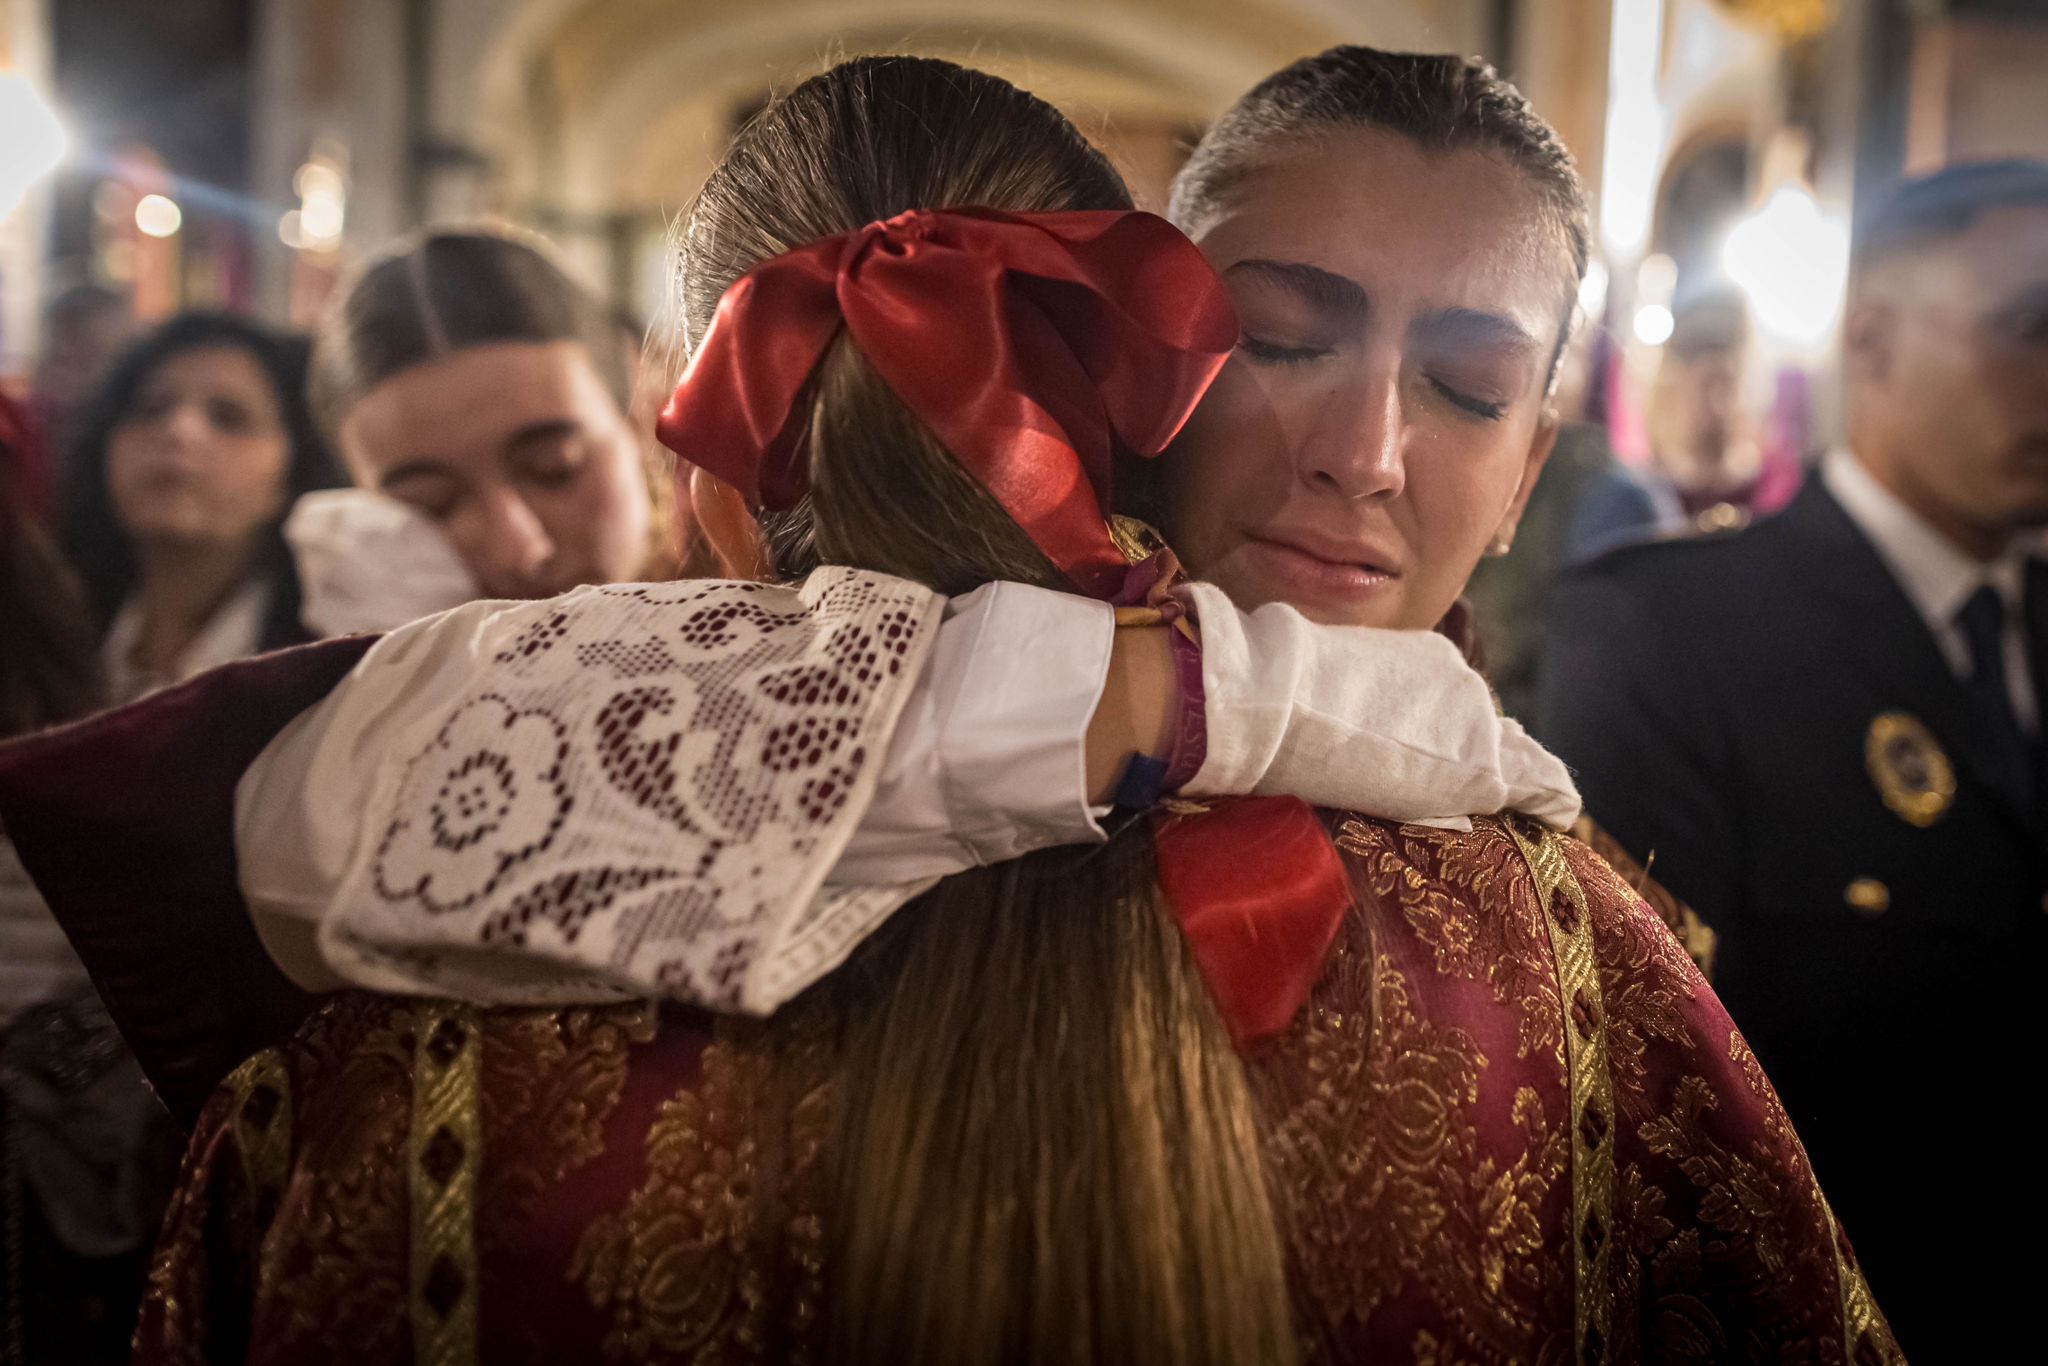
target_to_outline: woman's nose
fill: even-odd
[[[1403,452],[1404,416],[1399,374],[1391,371],[1371,375],[1325,406],[1304,449],[1301,473],[1307,482],[1336,492],[1351,500],[1398,496],[1406,482]]]
[[[180,401],[164,412],[157,425],[164,439],[181,450],[194,450],[203,448],[210,443],[214,430],[201,403],[189,401]]]
[[[469,548],[473,569],[484,591],[493,596],[515,598],[534,596],[543,591],[546,570],[555,553],[555,542],[538,516],[524,500],[508,490],[497,490],[483,498],[483,512]]]

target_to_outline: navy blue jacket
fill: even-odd
[[[1781,515],[1730,535],[1625,547],[1569,574],[1555,596],[1539,682],[1538,731],[1577,772],[1590,814],[1721,935],[1715,987],[1780,1091],[1903,1346],[1917,1360],[1965,1360],[2022,1320],[2037,1293],[2021,1271],[2033,1256],[2001,1257],[1996,1250],[2041,1228],[2041,1121],[2044,1030],[2039,1002],[2048,1001],[2048,826],[2038,752],[2016,753],[1971,707],[1926,624],[1862,532],[1816,478]],[[2035,686],[2048,682],[2048,575],[2037,563],[2028,590]]]

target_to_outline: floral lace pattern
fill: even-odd
[[[860,936],[924,885],[828,896],[820,885],[852,830],[901,707],[936,628],[942,601],[921,586],[870,572],[825,568],[796,588],[711,581],[606,586],[504,610],[484,619],[498,667],[464,686],[385,761],[376,785],[379,809],[397,813],[359,854],[321,931],[325,951],[383,989],[430,993],[551,1004],[604,994],[658,996],[721,1010],[766,1013],[837,964]]]

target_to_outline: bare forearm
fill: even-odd
[[[1177,696],[1169,626],[1120,628],[1116,634],[1103,694],[1089,726],[1086,739],[1086,779],[1090,801],[1102,805],[1110,799],[1132,755],[1142,754],[1163,758],[1172,738]]]

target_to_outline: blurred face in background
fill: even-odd
[[[1969,553],[1990,559],[2017,533],[2048,524],[2048,205],[1988,210],[1969,230],[1898,250],[1864,270],[1853,292],[1844,332],[1851,444],[1856,454],[1880,481]]]
[[[1755,479],[1762,462],[1744,403],[1744,373],[1748,363],[1748,324],[1739,302],[1715,299],[1681,310],[1675,333],[1662,352],[1646,406],[1645,423],[1657,466],[1681,488],[1712,493]]]
[[[438,524],[489,597],[530,598],[550,596],[584,584],[629,581],[639,577],[649,548],[651,506],[641,445],[581,343],[561,341],[493,343],[468,347],[396,374],[373,388],[348,412],[339,432],[343,455],[358,482],[412,505]]]
[[[134,330],[125,307],[110,296],[89,296],[59,300],[61,307],[53,307],[47,319],[42,354],[38,364],[35,386],[38,398],[48,403],[71,406],[87,398]]]
[[[1162,530],[1195,574],[1222,587],[1244,608],[1285,601],[1320,622],[1428,630],[1445,616],[1488,545],[1511,534],[1557,431],[1545,397],[1569,279],[1564,245],[1526,174],[1497,156],[1470,148],[1434,154],[1401,134],[1355,128],[1331,133],[1262,162],[1195,240],[1229,287],[1240,315],[1242,342],[1177,445],[1163,457]]]
[[[165,360],[147,377],[109,439],[106,478],[118,522],[138,545],[228,546],[249,541],[281,514],[292,451],[278,396],[264,367],[250,353],[230,345],[188,349]]]

